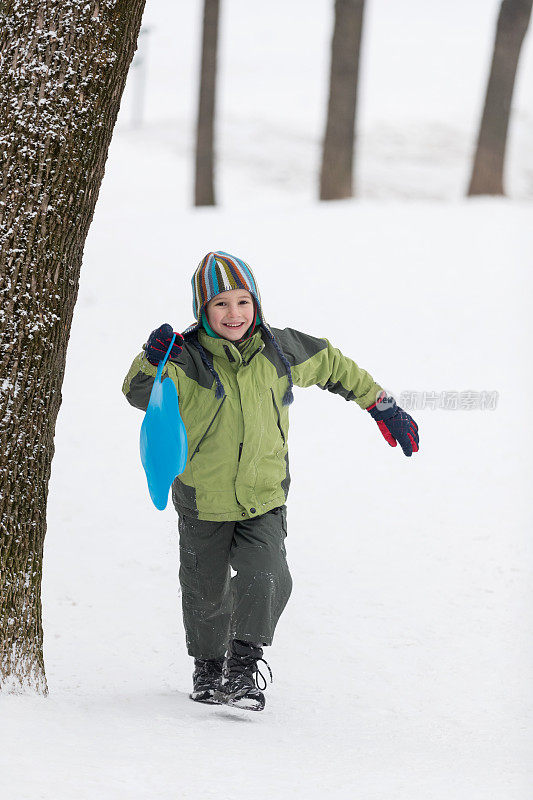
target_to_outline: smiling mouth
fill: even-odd
[[[224,326],[234,329],[237,329],[241,327],[241,326],[245,324],[244,322],[239,322],[241,323],[224,323],[223,322]]]

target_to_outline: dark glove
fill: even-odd
[[[148,360],[152,365],[157,366],[164,357],[170,344],[174,332],[170,324],[165,323],[151,333],[145,346],[145,353]],[[169,356],[170,359],[177,357],[182,352],[184,339],[180,333],[176,333],[176,337]]]
[[[384,391],[375,403],[366,409],[377,423],[383,436],[393,448],[399,443],[405,455],[410,456],[419,450],[419,443],[418,426],[411,416],[397,405],[394,399],[386,396]]]

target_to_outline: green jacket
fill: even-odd
[[[187,431],[189,452],[185,471],[173,482],[172,495],[178,513],[210,521],[224,521],[255,517],[285,503],[290,483],[288,452],[289,408],[281,404],[287,385],[286,369],[270,339],[258,328],[249,340],[239,346],[225,339],[209,337],[202,328],[198,333],[198,339],[221,379],[226,395],[220,400],[215,397],[213,375],[203,362],[199,352],[186,339],[182,353],[166,365],[163,375],[168,374],[177,387],[181,415]],[[301,387],[316,385],[355,402],[364,409],[372,404],[382,389],[370,375],[328,342],[289,328],[282,330],[272,329],[291,366],[294,384]],[[123,383],[123,392],[133,406],[146,411],[156,371],[142,351],[135,359]]]

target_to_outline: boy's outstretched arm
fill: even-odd
[[[122,391],[131,405],[144,411],[147,409],[153,384],[157,371],[157,366],[166,353],[174,333],[172,327],[166,322],[151,333],[143,350],[134,360],[123,383]],[[182,351],[183,339],[180,333],[176,333],[176,338],[170,353],[170,359],[177,358]]]
[[[418,428],[411,416],[397,406],[393,399],[388,397],[385,406],[382,400],[386,395],[382,387],[376,383],[370,374],[359,366],[351,359],[345,356],[326,339],[314,337],[292,329],[273,329],[290,363],[294,383],[298,386],[305,387],[317,385],[321,388],[340,395],[346,399],[355,401],[362,409],[367,410],[376,421],[387,442],[394,447],[398,441],[405,455],[410,456],[418,450]]]
[[[147,409],[155,377],[158,369],[150,363],[146,357],[145,352],[141,351],[135,358],[123,382],[122,391],[129,403],[133,406],[143,411]]]

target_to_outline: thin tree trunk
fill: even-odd
[[[320,180],[320,199],[324,200],[348,198],[353,196],[353,162],[358,80],[364,9],[364,0],[336,0],[334,31],[332,40],[329,97],[326,130],[324,139]]]
[[[0,115],[2,160],[0,164],[0,659],[0,688],[4,691],[47,691],[44,667],[40,593],[48,487],[67,348],[78,285],[83,249],[104,172],[104,167],[126,77],[135,48],[145,0],[5,0],[0,11]]]
[[[215,205],[214,176],[214,136],[217,68],[217,57],[219,14],[219,0],[204,0],[204,8],[200,85],[197,126],[195,185],[195,206]]]
[[[533,0],[502,0],[498,20],[491,67],[486,93],[484,109],[479,131],[468,195],[504,195],[503,178],[506,146],[511,105],[517,68],[522,44],[530,19]]]

